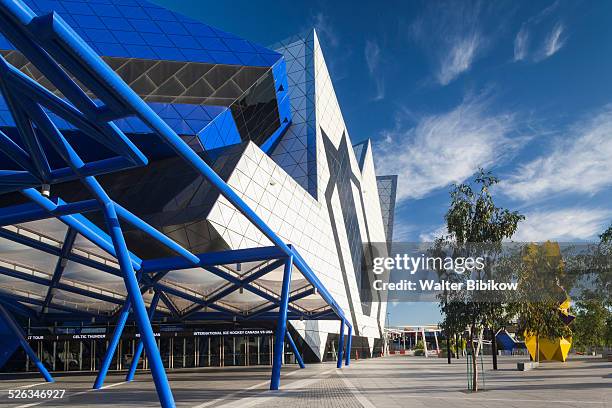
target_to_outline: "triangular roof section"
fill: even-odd
[[[353,146],[353,150],[355,154],[355,157],[359,166],[360,170],[363,171],[363,168],[368,149],[372,148],[371,147],[371,142],[369,138],[363,141],[354,145]]]

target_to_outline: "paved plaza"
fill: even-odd
[[[270,367],[241,367],[175,371],[168,373],[178,407],[240,407],[332,407],[336,408],[353,407],[446,407],[518,407],[575,407],[612,408],[612,364],[599,359],[570,360],[566,363],[543,363],[539,369],[528,372],[516,372],[516,358],[501,357],[498,371],[489,370],[492,362],[485,360],[485,390],[476,394],[466,392],[466,373],[465,360],[453,360],[453,364],[448,366],[445,359],[398,356],[356,361],[339,371],[332,363],[310,364],[303,371],[293,366],[284,367],[280,392],[268,392]],[[55,384],[42,383],[38,377],[28,376],[0,377],[0,407],[69,407],[103,406],[132,407],[158,406],[155,391],[149,373],[138,373],[136,381],[125,384],[122,375],[112,374],[107,377],[105,389],[92,391],[93,375],[57,375]],[[64,398],[55,400],[41,399],[8,399],[8,389],[19,390],[33,390],[66,389]]]

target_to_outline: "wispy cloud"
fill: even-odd
[[[597,236],[602,233],[605,228],[609,223],[612,211],[604,209],[574,207],[576,208],[565,208],[546,211],[537,211],[526,214],[526,219],[520,223],[513,240],[520,242],[543,241],[550,240],[565,241],[597,239]]]
[[[476,56],[481,44],[481,38],[479,33],[474,32],[467,36],[462,38],[458,38],[451,46],[448,51],[443,57],[441,63],[437,76],[438,82],[442,85],[447,85],[465,71],[469,70]]]
[[[331,24],[330,19],[328,15],[322,12],[318,12],[312,16],[313,24],[316,29],[319,35],[324,38],[327,45],[336,48],[339,44],[339,37],[334,28],[333,24]]]
[[[368,70],[376,86],[376,93],[373,99],[376,101],[384,99],[385,95],[385,84],[383,75],[380,71],[381,55],[381,49],[377,42],[373,40],[367,40],[365,46],[364,52]]]
[[[564,34],[565,26],[559,21],[553,28],[546,39],[542,53],[543,58],[547,58],[553,55],[559,51],[564,45],[566,40]]]
[[[514,61],[530,60],[536,62],[542,61],[558,52],[564,45],[567,38],[565,33],[566,29],[565,25],[560,21],[555,21],[555,12],[559,7],[559,1],[557,0],[541,11],[524,22],[515,37],[514,44]],[[546,33],[543,37],[542,30]]]
[[[517,136],[519,127],[514,114],[504,113],[490,113],[491,98],[484,96],[466,98],[460,105],[445,113],[421,117],[414,126],[408,126],[400,120],[393,129],[382,132],[382,141],[375,146],[378,169],[384,174],[399,174],[398,200],[422,198],[437,189],[466,180],[480,167],[490,167],[502,161],[517,151],[526,141],[525,137]]]
[[[430,231],[419,234],[419,241],[422,242],[432,242],[436,239],[446,235],[448,235],[448,230],[446,224],[444,224]]]
[[[612,105],[608,105],[590,118],[575,123],[566,133],[564,137],[550,140],[557,146],[547,154],[519,166],[516,171],[500,183],[501,190],[510,197],[521,200],[531,200],[561,193],[580,193],[592,195],[612,185]]]
[[[529,41],[529,32],[526,26],[522,26],[515,38],[514,43],[514,61],[518,61],[523,60],[527,57]]]
[[[396,217],[393,230],[393,241],[396,242],[409,241],[415,232],[415,227],[412,225]]]
[[[410,28],[410,34],[434,59],[437,66],[434,76],[437,83],[441,85],[447,85],[471,68],[474,62],[478,58],[486,43],[482,30],[480,19],[483,13],[482,2],[475,1],[473,2],[437,2],[428,7],[425,13],[414,21]]]

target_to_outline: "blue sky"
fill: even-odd
[[[266,46],[316,26],[352,142],[372,138],[379,172],[400,174],[395,239],[402,241],[428,240],[443,228],[443,217],[449,203],[448,192],[451,185],[468,179],[480,165],[493,171],[503,182],[494,192],[499,205],[522,212],[527,218],[516,233],[515,240],[594,240],[612,220],[612,1],[549,1],[497,2],[390,1],[386,2],[324,1],[244,1],[156,0],[155,2]],[[434,323],[440,319],[436,307],[429,304],[390,305],[390,324]]]

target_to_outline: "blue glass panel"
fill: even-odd
[[[77,15],[95,15],[93,9],[85,2],[81,2],[63,1],[62,3],[64,6],[65,10],[69,13]]]
[[[122,18],[112,17],[104,17],[103,22],[108,29],[113,30],[118,30],[133,31],[134,29],[129,23],[129,22]]]
[[[138,45],[144,43],[144,40],[138,32],[132,31],[124,31],[118,30],[113,32],[115,36],[120,43],[127,44],[133,44]]]
[[[120,17],[122,16],[120,12],[116,7],[112,5],[102,4],[98,4],[94,7],[94,11],[98,16],[109,17]]]

